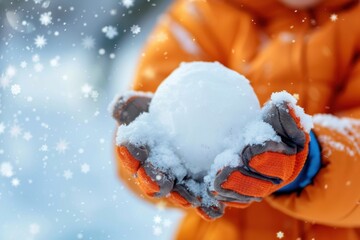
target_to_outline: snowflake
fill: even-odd
[[[0,124],[0,134],[4,133],[5,129],[6,128],[4,123],[2,121]]]
[[[129,8],[133,6],[134,4],[134,0],[122,0],[122,4],[127,8]]]
[[[98,92],[94,90],[94,91],[91,92],[91,96],[94,101],[97,101],[97,99],[99,95],[99,93]]]
[[[36,54],[32,56],[32,61],[35,62],[39,62],[40,60],[40,56],[37,54]]]
[[[6,76],[10,78],[14,77],[16,75],[16,71],[15,67],[11,66],[9,66],[6,70]]]
[[[331,14],[330,19],[333,23],[334,22],[338,20],[338,18],[337,14]]]
[[[12,165],[8,162],[3,162],[2,164],[1,162],[0,169],[0,175],[5,176],[3,177],[8,177],[8,178],[13,176],[14,172],[13,174],[13,169]]]
[[[87,164],[85,163],[81,165],[81,172],[85,174],[89,172],[90,170],[90,166]]]
[[[26,68],[27,66],[27,62],[26,61],[22,61],[20,64],[21,69],[22,68]]]
[[[21,90],[21,87],[17,84],[15,84],[11,86],[11,92],[13,95],[17,95],[20,94]]]
[[[85,98],[88,98],[92,91],[92,86],[86,83],[81,87],[81,90]]]
[[[105,36],[110,39],[112,39],[118,35],[117,29],[115,27],[111,26],[106,26],[102,28],[102,32],[105,33]]]
[[[117,14],[117,10],[115,9],[111,9],[110,11],[110,15],[114,16],[115,15]]]
[[[40,232],[40,228],[39,224],[35,223],[33,223],[29,225],[29,231],[31,235],[35,235],[39,233]]]
[[[37,36],[34,40],[34,42],[37,48],[41,48],[40,49],[44,47],[47,43],[47,41],[43,35],[39,36],[41,35],[37,35]]]
[[[37,72],[42,72],[44,68],[44,66],[40,63],[36,63],[34,67],[34,70]]]
[[[284,233],[281,231],[280,231],[276,233],[276,237],[280,239],[282,239],[284,237]]]
[[[10,131],[10,135],[13,137],[17,137],[21,134],[22,130],[18,125],[15,125],[11,127]]]
[[[156,224],[160,224],[162,220],[161,216],[157,215],[153,218],[154,223]]]
[[[140,25],[133,25],[133,27],[132,25],[130,29],[131,31],[134,35],[135,35],[139,33],[140,33],[141,29],[139,26]]]
[[[65,170],[63,174],[63,177],[67,180],[72,179],[73,175],[73,172],[69,170]]]
[[[94,48],[95,42],[94,38],[91,36],[87,36],[83,38],[82,41],[82,46],[86,49],[90,49]]]
[[[45,144],[41,146],[39,150],[43,152],[47,152],[48,150],[48,146]]]
[[[40,15],[40,19],[39,19],[41,23],[41,24],[46,26],[52,23],[52,21],[51,12],[46,12]]]
[[[65,153],[65,152],[68,148],[68,144],[69,144],[68,142],[62,139],[61,138],[57,144],[56,143],[56,148],[55,148],[58,153]]]
[[[0,79],[0,86],[4,89],[9,86],[9,85],[11,81],[9,78],[3,75],[2,75]]]
[[[59,64],[60,57],[58,56],[56,56],[56,57],[50,60],[50,65],[53,67],[57,67]]]
[[[28,141],[32,139],[32,136],[30,132],[26,132],[23,134],[23,138],[27,141]]]
[[[36,4],[40,4],[43,0],[34,0],[35,5]]]
[[[154,226],[153,229],[153,234],[156,236],[158,236],[162,234],[162,228],[158,226]]]
[[[104,55],[105,53],[105,49],[101,48],[102,49],[98,49],[100,50],[98,51],[100,55]]]
[[[11,184],[15,187],[19,186],[20,184],[20,180],[16,178],[13,178],[11,182]]]

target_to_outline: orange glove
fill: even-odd
[[[239,155],[242,165],[235,167],[226,167],[217,173],[214,183],[214,197],[228,206],[243,207],[248,206],[251,202],[260,200],[293,181],[298,175],[304,166],[308,153],[309,135],[305,130],[290,103],[284,102],[277,104],[270,102],[264,108],[263,120],[271,125],[275,131],[281,138],[281,142],[267,141],[263,144],[247,145]]]
[[[224,207],[221,203],[216,206],[206,206],[201,203],[201,198],[190,191],[190,189],[184,185],[184,181],[179,182],[172,173],[163,171],[154,166],[149,162],[147,160],[151,150],[148,146],[142,146],[138,147],[130,143],[126,143],[116,147],[116,151],[120,160],[119,164],[138,180],[139,186],[144,193],[151,197],[166,197],[173,203],[185,207],[195,207],[199,214],[206,219],[212,219],[222,215]],[[147,112],[151,101],[151,97],[140,93],[129,98],[121,97],[115,103],[113,111],[113,116],[117,121],[119,125],[124,124],[129,124],[143,112]],[[190,179],[190,176],[189,179],[182,179],[186,181]]]

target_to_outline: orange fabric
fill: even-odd
[[[160,191],[160,188],[157,183],[150,178],[146,173],[144,168],[142,167],[141,166],[137,173],[137,180],[138,178],[140,188],[144,191],[147,195],[152,196],[156,193]]]
[[[276,0],[255,1],[251,0],[177,0],[159,21],[142,54],[133,85],[133,90],[155,91],[163,79],[183,61],[218,61],[230,68],[246,76],[250,81],[261,103],[269,99],[272,92],[286,90],[292,94],[297,93],[300,97],[299,102],[307,114],[328,113],[356,118],[360,118],[360,65],[359,57],[360,43],[360,8],[357,1],[347,0],[323,0],[320,5],[310,10],[295,10],[286,7]],[[360,138],[336,131],[328,126],[315,125],[315,134],[320,137],[324,166],[314,180],[313,184],[308,186],[299,194],[292,194],[280,196],[271,196],[261,203],[255,203],[242,210],[234,208],[227,210],[225,216],[211,223],[203,221],[192,211],[188,212],[180,227],[177,239],[229,239],[275,239],[277,231],[283,231],[286,239],[360,239],[360,176]],[[330,21],[332,13],[338,20]],[[360,132],[360,128],[354,126],[355,132]],[[351,156],[346,149],[353,151]]]
[[[171,201],[175,204],[183,207],[189,207],[191,206],[189,202],[178,193],[176,192],[171,192],[168,198]]]
[[[133,158],[133,157],[125,146],[119,146],[121,147],[116,147],[116,150],[118,155],[121,159],[121,163],[124,168],[132,174],[135,174],[139,168],[140,166],[140,162]]]

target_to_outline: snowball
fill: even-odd
[[[148,112],[143,113],[128,125],[123,125],[119,127],[116,141],[118,145],[129,143],[139,146],[147,146],[151,149],[148,161],[164,172],[169,172],[175,177],[177,182],[183,184],[196,196],[200,196],[204,205],[209,206],[217,204],[216,200],[208,194],[212,188],[217,172],[225,167],[237,167],[242,165],[240,157],[241,151],[246,145],[263,144],[267,141],[281,142],[281,138],[276,133],[272,126],[262,120],[263,114],[271,104],[279,105],[286,101],[293,107],[305,130],[309,131],[312,126],[311,117],[305,114],[301,108],[296,105],[296,99],[286,92],[274,93],[266,106],[261,109],[256,95],[246,78],[216,62],[212,63],[204,62],[194,62],[190,63],[183,63],[164,80],[153,95],[148,93],[130,92],[122,97],[126,99],[135,95],[152,97]],[[118,98],[113,102],[114,106]]]
[[[260,108],[258,100],[254,92],[247,79],[236,72],[229,69],[218,63],[193,62],[195,63],[184,63],[169,76],[158,88],[152,100],[149,111],[153,116],[155,121],[160,122],[162,126],[166,131],[175,147],[175,151],[193,173],[197,173],[208,169],[218,154],[225,150],[224,139],[240,135],[244,130],[244,126],[253,119],[258,117],[260,112]]]

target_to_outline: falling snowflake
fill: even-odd
[[[69,170],[65,170],[63,174],[63,177],[67,180],[72,179],[73,175],[73,172]]]
[[[90,49],[94,48],[95,42],[94,38],[91,36],[87,36],[83,38],[82,41],[82,46],[86,49]]]
[[[331,14],[330,19],[333,23],[334,22],[338,20],[338,15],[336,14]]]
[[[156,224],[160,224],[162,221],[162,220],[161,216],[157,215],[153,218],[154,223]]]
[[[141,29],[139,26],[140,25],[132,25],[130,29],[133,34],[135,35],[140,33]]]
[[[117,14],[117,10],[115,9],[111,9],[110,11],[110,15],[114,16],[115,15]]]
[[[41,146],[39,150],[39,151],[46,152],[48,151],[48,146],[45,144]]]
[[[153,234],[156,236],[160,236],[162,233],[162,228],[158,226],[154,226],[153,229]]]
[[[88,85],[90,84],[85,83],[81,88],[81,90],[85,98],[88,98],[92,91],[92,86]]]
[[[20,184],[20,180],[16,178],[13,178],[11,182],[11,184],[15,187],[19,186]]]
[[[43,35],[39,36],[41,35],[37,35],[37,36],[34,41],[35,44],[37,48],[41,48],[40,49],[44,47],[47,43],[47,41]]]
[[[13,174],[13,169],[12,165],[8,162],[3,162],[2,164],[1,162],[0,169],[0,174],[4,177],[8,177],[8,178],[13,176],[14,172]]]
[[[95,101],[97,101],[97,99],[99,95],[100,94],[96,91],[94,89],[91,93],[91,98]]]
[[[280,231],[276,233],[276,237],[280,239],[284,238],[284,233],[281,231]]]
[[[34,0],[35,5],[36,4],[39,4],[43,1],[41,0]]]
[[[11,127],[10,131],[10,135],[13,137],[17,137],[21,134],[22,130],[18,125],[15,125]]]
[[[122,0],[122,4],[127,8],[129,8],[133,6],[134,4],[134,0]]]
[[[58,56],[54,57],[54,58],[50,60],[50,66],[55,67],[57,67],[59,64],[60,57]]]
[[[6,76],[10,78],[14,77],[16,74],[16,68],[12,66],[9,66],[6,70]]]
[[[110,39],[112,39],[118,35],[117,29],[115,27],[111,26],[106,26],[102,28],[102,32],[105,33],[105,36]]]
[[[51,12],[46,12],[40,15],[40,19],[39,19],[41,23],[41,24],[46,26],[52,23],[52,21]]]
[[[58,143],[57,143],[55,148],[58,153],[65,153],[65,152],[68,148],[68,144],[69,144],[68,142],[62,139],[60,139]]]
[[[85,163],[81,165],[81,172],[85,174],[89,172],[90,170],[90,166],[87,164]]]
[[[11,92],[13,95],[17,95],[20,94],[21,90],[21,87],[17,84],[15,84],[11,86]]]
[[[40,228],[39,224],[35,223],[33,223],[29,225],[29,231],[31,235],[35,235],[39,233],[40,232]]]
[[[100,50],[98,51],[100,55],[104,55],[106,51],[104,50],[106,49],[100,48],[102,49],[98,49]]]
[[[21,69],[22,68],[26,68],[27,66],[27,62],[26,61],[22,61],[20,64]]]
[[[2,121],[0,124],[0,134],[4,133],[5,129],[6,128],[4,123]]]
[[[40,61],[40,56],[37,54],[36,54],[32,56],[32,61],[35,62],[35,63]]]
[[[25,132],[23,135],[23,140],[24,138],[27,142],[28,141],[32,139],[32,136],[30,132]]]
[[[44,66],[40,63],[36,63],[34,66],[35,73],[36,72],[42,72],[44,68]]]
[[[11,81],[9,78],[3,75],[2,77],[1,75],[0,82],[0,86],[4,89],[8,87]]]

